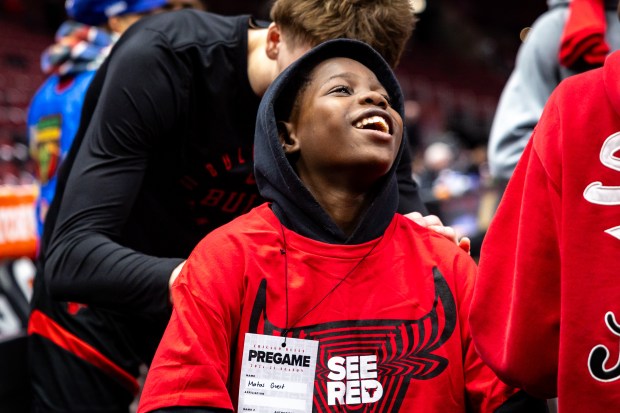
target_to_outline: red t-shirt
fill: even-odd
[[[373,355],[377,357],[378,382],[382,385],[383,396],[371,404],[350,406],[361,411],[390,412],[492,412],[516,391],[500,382],[479,359],[471,343],[467,321],[469,304],[476,270],[474,261],[450,241],[397,214],[382,238],[360,245],[331,245],[309,239],[283,228],[266,204],[208,235],[195,249],[173,287],[174,312],[151,367],[142,396],[139,413],[169,406],[202,406],[236,409],[245,332],[278,335],[288,326],[293,337],[320,341],[314,388],[314,410],[321,412],[334,410],[327,402],[328,361],[332,357]],[[287,294],[289,326],[286,320]],[[350,272],[343,283],[330,292]]]

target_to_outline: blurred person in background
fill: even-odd
[[[127,1],[109,0],[70,0],[64,5],[69,19],[61,25],[56,34],[55,43],[44,51],[41,58],[41,69],[49,76],[33,97],[29,105],[28,118],[28,135],[31,154],[37,168],[37,175],[39,186],[39,195],[36,202],[36,216],[38,235],[42,235],[44,219],[55,193],[58,168],[68,152],[78,128],[83,104],[86,92],[97,70],[106,58],[112,47],[125,30],[142,17],[162,11],[192,7],[205,8],[199,1],[183,0],[131,0]],[[14,362],[16,368],[26,369],[25,364],[19,365]],[[16,399],[21,395],[14,393],[12,397]],[[24,412],[28,410],[26,406],[20,405]]]
[[[541,115],[545,104],[552,92],[561,81],[570,76],[602,65],[605,58],[609,52],[620,48],[620,25],[616,11],[619,0],[548,0],[549,10],[540,16],[529,31],[518,52],[514,69],[501,95],[491,129],[488,148],[488,158],[491,175],[497,180],[499,186],[503,188],[510,177]]]
[[[29,327],[35,402],[39,410],[65,412],[124,412],[138,390],[139,367],[150,362],[170,315],[169,288],[195,245],[210,231],[262,203],[253,175],[253,143],[256,115],[261,95],[281,71],[310,48],[326,40],[339,37],[358,38],[377,48],[391,65],[396,65],[413,29],[414,15],[408,0],[277,0],[272,7],[272,24],[263,27],[248,15],[222,16],[191,9],[150,17],[133,25],[118,42],[93,79],[85,100],[83,115],[75,141],[59,173],[57,192],[45,220]],[[409,159],[404,158],[398,167],[400,212],[425,211],[412,178]]]
[[[619,361],[620,325],[620,286],[618,279],[620,250],[620,51],[616,51],[606,59],[603,67],[574,76],[562,82],[552,94],[508,185],[484,241],[471,309],[470,324],[474,343],[484,361],[505,381],[539,397],[558,398],[558,411],[562,413],[606,413],[620,409],[620,365]]]
[[[84,97],[92,79],[118,38],[125,30],[142,17],[161,10],[182,7],[180,0],[173,0],[180,4],[168,4],[167,0],[137,0],[129,1],[107,0],[68,0],[65,5],[67,14],[70,19],[63,23],[58,30],[55,37],[56,42],[45,50],[41,58],[41,69],[49,76],[33,97],[29,106],[28,123],[29,142],[32,157],[35,161],[40,192],[36,207],[38,234],[42,235],[44,219],[55,192],[58,167],[67,154],[78,128]]]
[[[541,116],[544,107],[551,94],[561,81],[576,74],[601,66],[609,52],[620,49],[620,24],[616,10],[618,6],[618,0],[547,0],[549,10],[538,18],[524,37],[516,58],[515,67],[501,95],[491,128],[488,147],[488,158],[489,172],[501,196]],[[493,205],[488,216],[492,216],[498,201],[494,200]]]

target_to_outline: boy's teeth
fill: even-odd
[[[388,127],[386,120],[379,116],[370,116],[372,117],[362,119],[356,123],[356,127],[360,129],[369,124],[377,124],[381,126],[381,130],[385,132],[389,132],[389,125]]]

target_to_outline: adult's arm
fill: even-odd
[[[93,83],[102,86],[92,116],[83,114],[83,118],[90,120],[69,172],[54,228],[46,253],[44,272],[49,290],[55,299],[92,304],[118,310],[131,310],[144,314],[160,313],[168,308],[168,280],[173,270],[184,258],[161,258],[146,255],[125,246],[119,240],[140,188],[150,155],[155,149],[166,145],[165,139],[185,109],[182,102],[183,93],[187,92],[187,69],[177,62],[162,35],[156,31],[132,27],[119,42],[104,68],[97,75]],[[86,102],[84,107],[91,107],[94,102]]]
[[[541,115],[545,104],[552,92],[561,80],[559,60],[558,56],[561,36],[566,18],[567,7],[553,9],[542,15],[534,24],[518,52],[514,69],[501,95],[491,128],[488,149],[488,156],[491,176],[505,180],[510,178]]]
[[[143,413],[180,406],[193,406],[201,412],[205,405],[210,409],[215,408],[232,412],[233,406],[229,389],[231,378],[231,353],[235,344],[241,316],[240,310],[243,306],[243,291],[245,260],[238,241],[216,229],[197,245],[171,288],[174,304],[172,315],[149,370],[143,389],[138,412]]]

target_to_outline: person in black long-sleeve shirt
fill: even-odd
[[[139,387],[136,380],[141,363],[149,364],[170,315],[169,283],[199,240],[209,232],[264,201],[259,197],[252,173],[254,125],[259,99],[271,82],[287,65],[313,46],[332,37],[360,38],[380,51],[392,66],[396,64],[413,27],[414,17],[408,0],[363,2],[277,0],[272,9],[273,23],[264,28],[248,16],[225,17],[199,11],[187,10],[145,18],[126,32],[96,75],[87,94],[81,124],[74,144],[60,171],[57,194],[46,218],[29,327],[34,401],[37,411],[76,412],[126,412]],[[399,168],[400,212],[425,211],[411,177],[409,161],[405,156]]]

